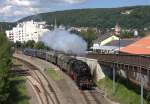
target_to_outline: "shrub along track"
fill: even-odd
[[[27,62],[16,58],[15,59],[21,62],[23,67],[18,68],[21,69],[18,71],[22,73],[22,71],[19,71],[24,69],[26,70],[24,74],[29,82],[36,91],[36,92],[38,95],[39,96],[41,104],[60,104],[60,103],[54,90],[53,89],[53,88],[49,82],[49,81],[45,75],[39,70],[34,66]],[[43,91],[43,95],[42,93]]]

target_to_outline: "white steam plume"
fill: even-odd
[[[45,43],[44,44],[51,48],[52,49],[59,51],[62,51],[66,53],[70,53],[79,54],[77,55],[81,54],[85,53],[85,52],[87,48],[87,43],[82,38],[75,34],[71,34],[71,33],[65,30],[55,29],[56,30],[49,31],[49,30],[46,32],[44,34],[41,38],[41,41]]]

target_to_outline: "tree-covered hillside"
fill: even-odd
[[[20,20],[18,21],[20,22],[33,19],[34,20],[40,21],[42,20],[46,21],[49,25],[54,23],[55,18],[57,19],[57,23],[69,26],[81,26],[90,27],[109,28],[114,27],[114,26],[118,21],[122,28],[141,28],[150,27],[150,6],[134,6],[132,7],[113,8],[108,8],[90,9],[85,9],[71,10],[52,12],[46,13],[42,13],[40,14],[27,17]]]
[[[12,29],[12,27],[13,27],[17,24],[15,22],[13,23],[4,22],[0,22],[0,32],[5,32],[3,31]]]

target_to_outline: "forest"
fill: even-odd
[[[150,6],[133,6],[129,7],[113,8],[105,8],[87,9],[83,9],[69,10],[52,12],[44,13],[39,14],[26,17],[19,20],[17,22],[27,21],[28,20],[45,21],[49,24],[48,25],[54,24],[55,19],[57,20],[57,24],[60,25],[64,25],[70,27],[70,26],[83,27],[96,27],[101,29],[106,28],[110,28],[114,27],[116,23],[119,23],[122,28],[132,29],[133,28],[142,29],[146,27],[150,27]]]
[[[150,31],[150,6],[131,6],[129,7],[111,8],[104,8],[86,9],[80,9],[68,10],[52,12],[36,14],[37,15],[32,15],[21,19],[17,21],[11,22],[0,22],[0,30],[13,29],[11,28],[17,24],[17,23],[30,20],[41,21],[46,21],[49,26],[52,24],[54,24],[55,18],[57,21],[57,25],[64,25],[68,27],[74,26],[77,27],[96,27],[102,30],[108,28],[113,28],[117,22],[120,26],[125,29],[141,29],[148,28]]]

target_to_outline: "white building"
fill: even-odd
[[[136,38],[139,34],[137,30],[134,31],[134,35]]]
[[[79,32],[83,31],[87,31],[88,29],[88,27],[72,27],[68,30],[70,31],[75,30]]]
[[[14,42],[15,43],[17,41],[19,41],[23,43],[23,42],[27,42],[29,40],[35,40],[33,41],[38,42],[40,38],[45,31],[46,31],[48,30],[43,28],[46,26],[46,22],[35,22],[32,20],[30,21],[29,21],[17,24],[18,25],[11,30],[7,30],[6,33],[9,40]]]
[[[120,35],[121,29],[121,28],[118,23],[117,23],[115,27],[115,35]]]

